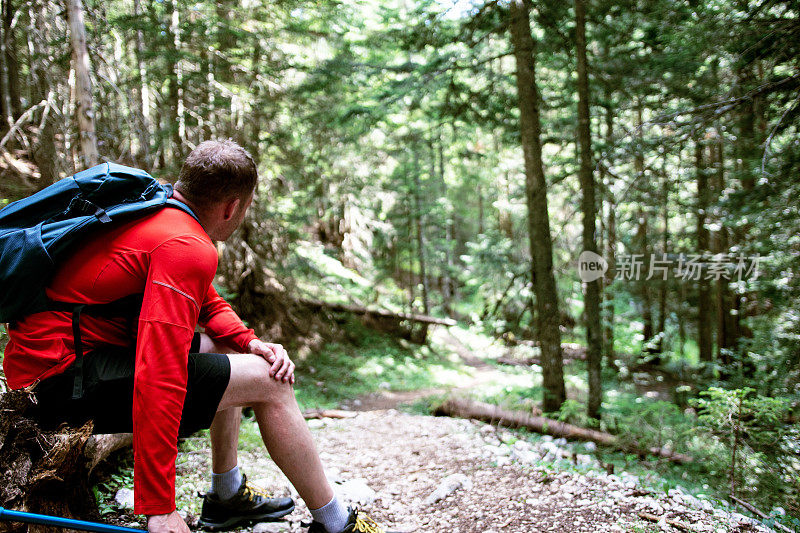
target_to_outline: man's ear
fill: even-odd
[[[234,197],[225,203],[225,208],[223,214],[225,220],[231,220],[238,211],[238,207],[241,201],[239,197]]]

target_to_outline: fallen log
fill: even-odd
[[[690,533],[695,533],[695,530],[688,525],[684,523],[674,519],[666,518],[662,518],[666,523],[682,531]],[[650,513],[643,512],[639,512],[638,515],[641,518],[653,522],[657,523],[661,521],[662,517],[657,516]]]
[[[350,411],[339,410],[331,409],[327,410],[315,409],[304,411],[303,415],[306,420],[315,419],[331,418],[332,419],[342,419],[353,418],[357,416],[357,413]]]
[[[91,484],[91,474],[99,463],[110,456],[113,452],[130,445],[130,435],[112,435],[92,436],[92,424],[88,423],[80,428],[63,427],[55,431],[44,431],[27,415],[35,404],[34,396],[27,390],[15,390],[0,394],[0,508],[80,519],[96,519],[99,515]],[[22,531],[41,533],[58,530],[52,527],[40,525],[25,525],[12,522],[0,522],[0,533]]]
[[[432,324],[448,326],[454,326],[458,323],[452,319],[442,319],[425,315],[421,315],[398,312],[393,312],[377,309],[371,309],[361,306],[333,303],[307,299],[299,299],[300,302],[310,307],[319,308],[326,308],[335,311],[343,311],[358,314],[362,314],[399,320],[406,320],[426,324]]]
[[[524,428],[543,434],[575,440],[590,441],[602,445],[641,455],[651,454],[678,463],[687,463],[692,462],[692,457],[674,452],[665,448],[654,448],[644,449],[632,444],[622,442],[617,436],[603,432],[584,428],[559,421],[518,411],[508,411],[493,405],[461,399],[449,399],[435,409],[434,414],[479,420],[512,428]]]
[[[751,504],[731,494],[730,497],[734,502],[740,505],[747,510],[758,516],[763,519],[767,519],[771,517]],[[787,527],[782,524],[775,522],[772,527],[779,529],[787,533],[794,533],[794,530]]]

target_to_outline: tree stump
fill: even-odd
[[[43,431],[27,414],[35,404],[35,398],[28,389],[5,392],[0,397],[0,506],[7,509],[81,519],[96,519],[99,515],[90,480],[90,476],[95,466],[114,451],[131,444],[130,435],[106,435],[93,437],[91,421],[79,429],[63,426],[56,431]],[[28,531],[32,533],[40,533],[63,530],[51,527],[10,522],[0,522],[0,533]]]

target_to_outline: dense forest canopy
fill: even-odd
[[[624,370],[631,359],[694,374],[693,395],[712,386],[780,400],[787,411],[797,410],[800,393],[800,135],[800,8],[796,2],[776,0],[458,1],[216,1],[69,0],[64,2],[3,0],[0,60],[0,206],[102,160],[141,167],[166,180],[174,180],[185,155],[203,139],[230,137],[249,149],[258,161],[262,177],[257,204],[237,242],[227,244],[221,267],[226,289],[253,323],[262,323],[235,271],[256,257],[271,284],[304,293],[291,279],[307,261],[307,241],[323,242],[326,252],[375,284],[356,303],[471,322],[509,343],[533,342],[541,353],[545,411],[559,410],[565,399],[561,342],[586,344],[589,388],[585,403],[591,418],[603,418],[602,378]],[[797,460],[780,456],[774,469],[798,469]],[[328,297],[319,278],[313,297]],[[796,473],[787,484],[799,491]]]

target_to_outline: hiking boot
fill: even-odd
[[[269,521],[276,520],[292,512],[295,507],[293,500],[287,497],[279,498],[271,498],[263,490],[248,483],[244,474],[242,483],[236,495],[227,500],[221,500],[215,493],[206,493],[203,498],[202,512],[199,521],[199,526],[207,530],[214,531],[230,529],[238,525],[262,521]]]
[[[359,515],[358,509],[349,508],[350,513],[346,527],[340,533],[393,533],[382,528],[372,519],[365,515]],[[306,533],[328,533],[324,526],[318,522],[312,522]]]

